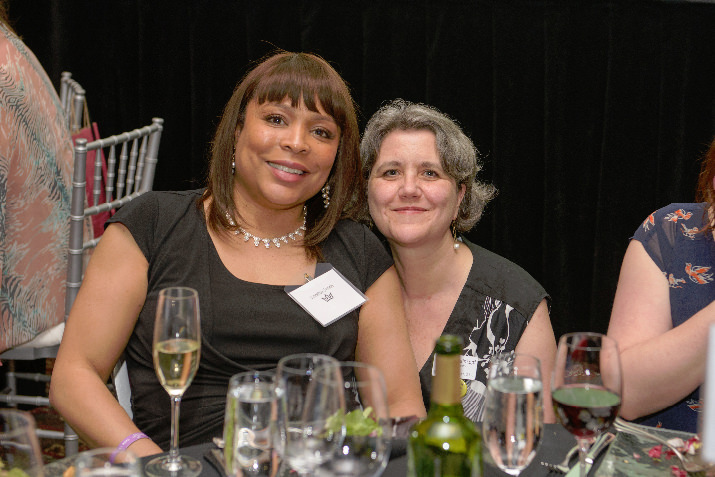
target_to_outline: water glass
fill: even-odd
[[[76,477],[141,477],[141,472],[139,462],[136,456],[129,450],[118,451],[114,448],[97,448],[78,454],[75,464],[76,472]]]
[[[278,396],[278,433],[280,437],[276,448],[284,466],[296,472],[302,477],[314,476],[317,467],[332,457],[342,441],[344,434],[344,403],[342,391],[342,378],[337,367],[338,361],[334,358],[320,354],[305,353],[286,356],[278,362],[276,388]]]
[[[543,385],[540,368],[540,359],[529,355],[511,352],[497,355],[491,358],[485,400],[485,412],[483,422],[483,440],[495,463],[501,470],[510,475],[518,475],[533,460],[540,442],[543,429],[543,410],[542,395]]]
[[[270,476],[273,468],[273,447],[274,429],[277,410],[275,386],[275,374],[270,371],[250,371],[237,374],[230,379],[227,397],[224,427],[224,458],[227,475],[234,476],[240,473],[244,476]]]
[[[390,456],[392,423],[390,418],[385,381],[381,369],[368,364],[357,362],[340,362],[339,367],[343,380],[342,390],[344,394],[345,406],[345,439],[334,457],[326,462],[317,470],[316,475],[320,477],[377,477],[383,473]]]
[[[38,439],[36,433],[35,419],[27,412],[8,409],[0,409],[0,471],[11,471],[15,469],[22,471],[31,477],[43,477],[43,463]]]

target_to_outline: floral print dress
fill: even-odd
[[[636,231],[633,238],[642,243],[646,251],[668,281],[670,288],[670,303],[673,328],[680,325],[709,304],[715,297],[715,245],[712,234],[703,232],[707,225],[707,203],[675,203],[651,213]],[[698,415],[701,409],[700,389],[696,389],[684,399],[660,412],[642,419],[641,423],[648,425],[693,432],[697,432]]]

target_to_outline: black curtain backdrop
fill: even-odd
[[[481,178],[492,182],[501,190],[469,237],[476,242],[520,264],[545,286],[553,297],[552,318],[556,335],[575,330],[606,331],[620,266],[629,237],[651,211],[672,202],[693,200],[700,159],[715,131],[715,5],[714,1],[448,0],[177,1],[11,0],[8,8],[18,30],[58,87],[61,71],[68,70],[87,89],[90,113],[104,135],[149,123],[153,115],[166,119],[155,184],[157,190],[197,188],[204,184],[208,146],[222,109],[249,64],[276,48],[317,53],[329,60],[350,84],[361,114],[361,127],[382,102],[397,97],[432,104],[456,118],[484,155],[485,169]]]

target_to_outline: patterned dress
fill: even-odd
[[[70,134],[63,117],[60,101],[49,78],[32,52],[0,22],[0,316],[0,352],[33,339],[39,333],[62,322],[64,317],[64,282],[66,278],[66,253],[69,230],[68,221],[70,207],[72,163],[73,157]]]
[[[492,356],[505,351],[513,351],[533,314],[543,299],[549,297],[543,287],[524,270],[512,262],[464,239],[473,256],[473,263],[466,282],[442,333],[462,336],[465,344],[461,359],[461,371],[466,387],[462,400],[465,416],[476,422],[482,420],[487,378],[486,372]],[[433,356],[429,357],[419,373],[425,406],[429,407],[433,364]]]
[[[656,211],[649,216],[636,231],[633,239],[638,240],[669,282],[671,314],[673,327],[680,325],[709,304],[715,299],[714,265],[715,261],[715,244],[711,233],[703,233],[707,223],[707,203],[675,203]],[[680,402],[642,420],[644,424],[697,433],[697,422],[702,403],[698,388]]]

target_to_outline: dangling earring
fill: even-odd
[[[232,156],[231,169],[231,174],[232,176],[235,175],[235,151]]]
[[[330,185],[326,184],[321,190],[324,204],[324,208],[328,208],[330,204]]]
[[[454,243],[453,248],[454,246],[455,253],[460,246],[460,241],[457,236],[456,223],[456,221],[453,221],[451,225],[453,239]]]

